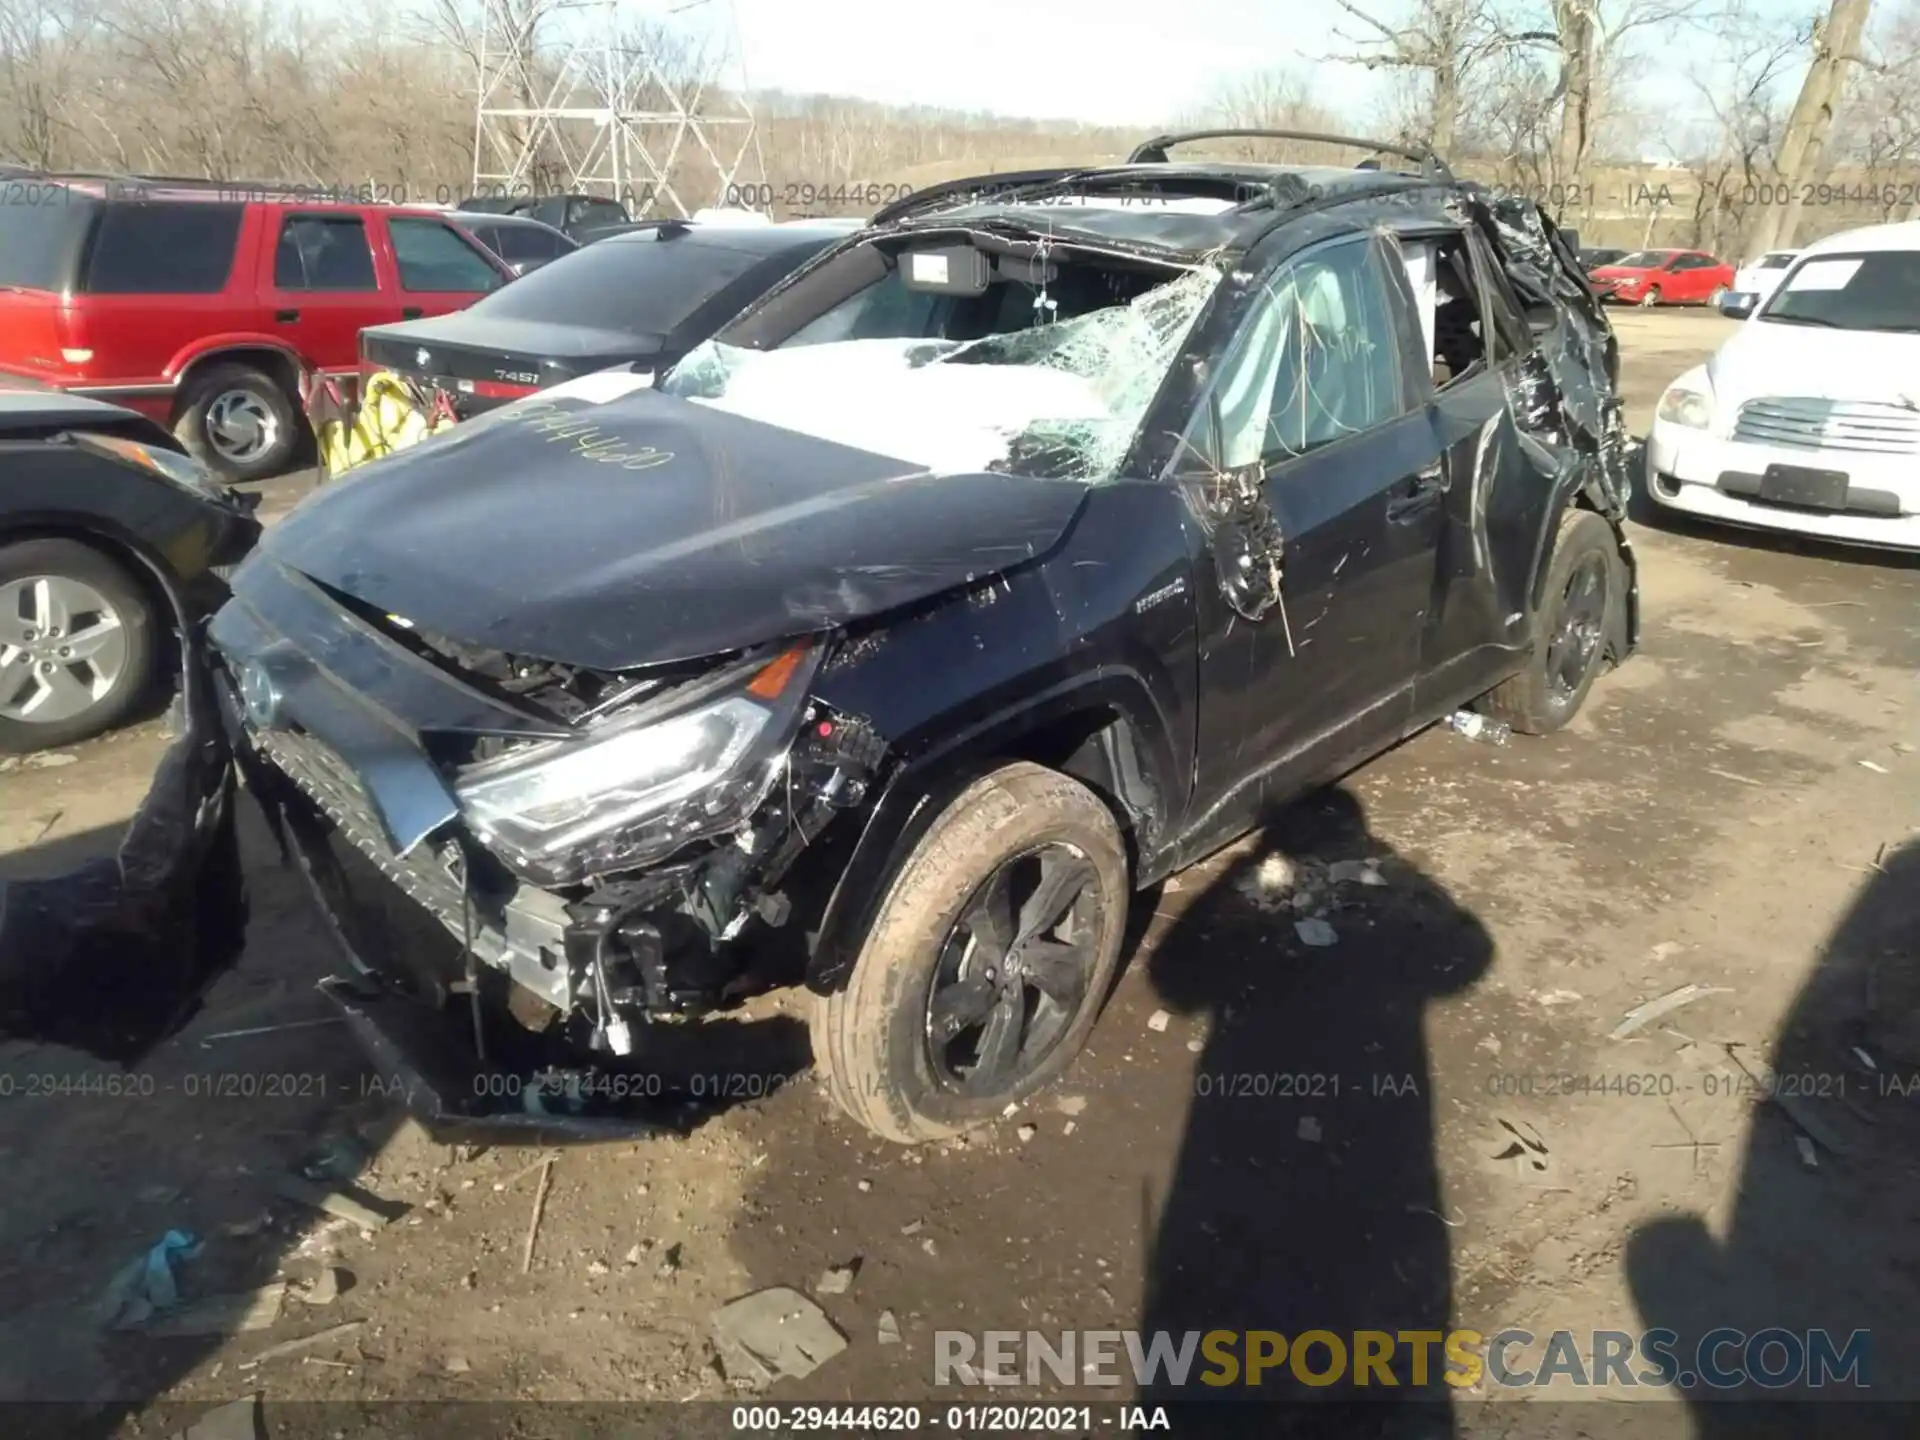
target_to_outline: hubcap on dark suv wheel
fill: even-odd
[[[128,644],[121,618],[105,597],[85,582],[66,576],[28,576],[0,585],[0,717],[17,722],[51,724],[73,719],[106,698],[119,682],[128,660]]]
[[[207,405],[205,424],[208,443],[226,461],[237,464],[251,463],[272,448],[279,435],[279,421],[268,404],[250,390],[229,390],[218,395]]]
[[[933,1073],[945,1087],[976,1096],[1010,1092],[1041,1065],[1071,1027],[1086,999],[1095,964],[1102,897],[1096,870],[1087,856],[1066,843],[1052,843],[1003,863],[973,895],[944,942],[928,994],[924,1031]]]
[[[1609,596],[1607,558],[1596,551],[1583,557],[1570,575],[1562,597],[1555,628],[1549,644],[1545,668],[1555,704],[1565,705],[1577,694],[1595,660],[1603,641]]]

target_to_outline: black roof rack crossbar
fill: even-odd
[[[1417,162],[1428,178],[1453,183],[1455,178],[1449,167],[1429,147],[1408,145],[1368,138],[1297,130],[1228,128],[1170,133],[1156,136],[1137,146],[1128,159],[1127,164],[1168,163],[1167,152],[1171,147],[1203,140],[1237,138],[1307,141],[1365,149],[1378,154],[1394,155]]]
[[[877,226],[887,224],[924,208],[930,208],[948,201],[961,201],[970,196],[989,196],[1006,199],[1028,190],[1055,183],[1100,167],[1094,164],[978,174],[933,184],[913,190],[875,212],[869,223]]]

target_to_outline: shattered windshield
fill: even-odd
[[[837,325],[834,339],[800,333],[784,347],[760,352],[710,341],[690,353],[660,385],[670,394],[824,439],[913,461],[941,474],[997,471],[1097,483],[1115,476],[1169,367],[1221,277],[1211,268],[1187,271],[1122,303],[1101,306],[1064,320],[1051,319],[1047,287],[1006,287],[1009,304],[1030,299],[1026,324],[973,339],[930,338],[929,295],[915,294],[905,305],[882,293],[888,323],[874,324],[874,306],[864,307],[858,324]]]

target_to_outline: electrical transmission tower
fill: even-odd
[[[696,0],[667,6],[645,0],[486,0],[479,41],[473,184],[477,196],[581,193],[621,200],[639,218],[655,213],[685,216],[704,205],[747,206],[765,195],[765,169],[746,83],[738,25],[731,0]]]

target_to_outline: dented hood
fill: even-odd
[[[641,388],[600,401],[560,390],[506,407],[376,462],[314,495],[268,536],[254,563],[278,563],[421,629],[469,644],[595,669],[617,670],[704,656],[882,614],[1031,560],[1056,545],[1085,501],[1084,485],[994,473],[933,474],[912,462],[813,437]]]

